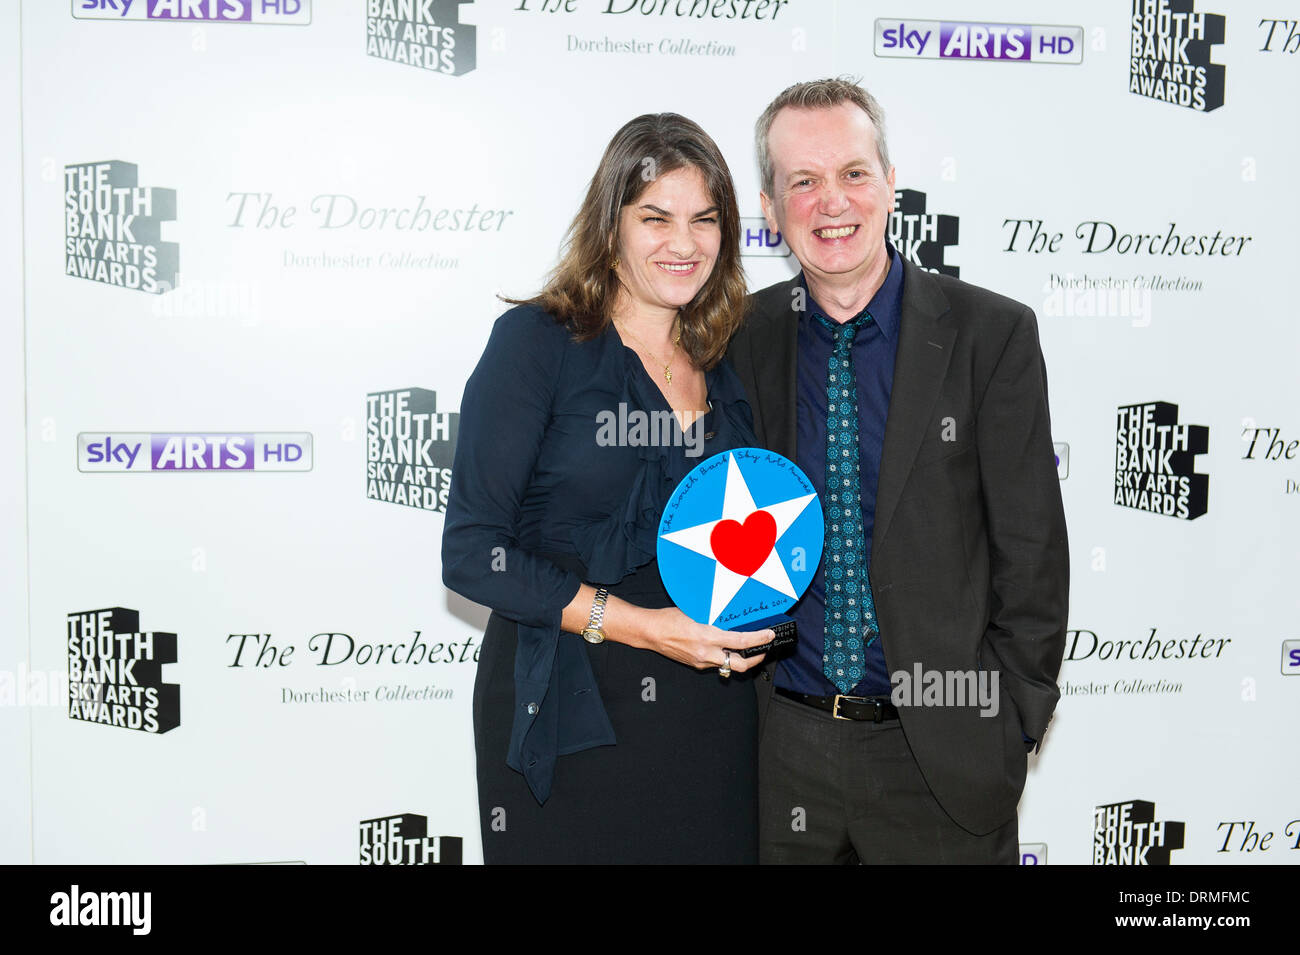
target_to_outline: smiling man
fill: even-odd
[[[1051,441],[1046,376],[1033,311],[1020,303],[905,262],[885,238],[896,186],[879,105],[863,88],[843,79],[793,85],[771,103],[755,127],[763,212],[803,267],[799,276],[753,294],[746,324],[733,341],[729,355],[748,391],[760,442],[796,461],[817,486],[827,522],[822,564],[793,614],[800,633],[795,654],[765,668],[759,680],[761,855],[762,862],[1013,863],[1018,860],[1016,811],[1025,780],[1027,754],[1043,736],[1059,695],[1056,680],[1064,647],[1069,582],[1066,530]],[[951,690],[978,684],[998,695],[981,704],[975,695]],[[901,694],[897,673],[924,685]]]

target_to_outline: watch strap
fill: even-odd
[[[604,587],[597,587],[587,626],[583,629],[583,636],[590,642],[596,643],[601,642],[605,639],[603,628],[603,622],[609,590]],[[588,634],[592,633],[599,634],[598,639],[593,640]]]

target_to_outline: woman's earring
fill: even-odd
[[[613,260],[610,266],[611,270],[617,270],[620,263],[620,259],[616,256]]]

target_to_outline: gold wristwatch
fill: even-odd
[[[598,587],[596,591],[588,623],[581,633],[584,639],[591,644],[599,644],[605,642],[606,636],[602,627],[606,601],[609,593],[606,587]]]

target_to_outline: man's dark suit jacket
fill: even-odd
[[[979,706],[900,707],[901,728],[936,799],[956,822],[976,835],[991,832],[1014,816],[1024,785],[1027,755],[1022,735],[1041,741],[1059,696],[1056,680],[1064,650],[1068,597],[1068,553],[1065,521],[1051,438],[1045,370],[1033,311],[1020,303],[949,277],[929,273],[905,262],[904,293],[894,378],[884,440],[869,574],[888,672],[999,670],[1000,705],[996,717],[980,717]],[[791,459],[796,459],[797,277],[752,294],[746,321],[728,352],[750,398],[759,442]],[[771,699],[775,664],[769,664],[757,682],[761,720]]]

